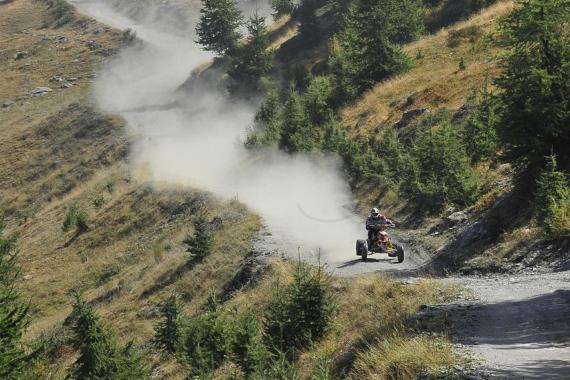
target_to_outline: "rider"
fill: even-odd
[[[374,207],[371,211],[370,215],[367,217],[365,225],[368,232],[368,236],[369,240],[373,240],[374,235],[379,231],[383,230],[387,226],[395,226],[394,222],[388,218],[384,215],[380,213],[378,208]]]

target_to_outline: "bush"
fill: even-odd
[[[435,212],[441,211],[449,202],[460,205],[468,205],[474,201],[479,189],[478,177],[471,167],[469,158],[457,131],[448,123],[444,123],[438,130],[434,131],[430,128],[429,132],[424,132],[412,148],[410,154],[405,157],[403,179],[400,186],[402,192],[414,200],[417,206],[426,211]]]
[[[215,52],[219,55],[232,54],[238,46],[238,42],[242,35],[239,32],[239,28],[242,22],[242,15],[235,0],[203,0],[202,4],[200,20],[196,28],[196,33],[198,37],[197,43],[201,44],[204,50]]]
[[[275,352],[283,352],[293,356],[295,350],[306,348],[313,342],[318,340],[323,336],[330,326],[336,306],[333,294],[331,290],[328,277],[321,268],[315,269],[303,263],[299,263],[294,278],[293,283],[283,290],[278,290],[273,296],[265,312],[264,339],[270,349]]]
[[[248,378],[255,372],[261,372],[266,365],[268,360],[268,354],[261,340],[261,327],[256,317],[252,314],[246,313],[238,318],[234,325],[234,340],[232,346],[232,353],[235,361],[241,368]]]
[[[570,189],[566,175],[557,169],[556,157],[552,155],[547,158],[546,168],[537,181],[536,204],[537,214],[545,229],[550,235],[558,237],[570,235]]]
[[[80,207],[77,203],[72,203],[68,206],[62,228],[65,232],[75,227],[77,232],[80,233],[87,231],[89,229],[88,222],[88,216],[85,210]]]
[[[180,331],[181,306],[176,295],[171,295],[160,308],[160,313],[162,320],[154,327],[155,333],[154,342],[159,347],[168,352],[173,353],[177,351],[180,343],[181,332]]]
[[[26,354],[22,340],[24,334],[29,323],[28,305],[21,300],[21,294],[15,286],[16,279],[19,273],[19,269],[16,264],[16,242],[15,237],[3,237],[4,223],[0,215],[0,378],[8,380],[22,379],[22,370],[28,364],[30,357]]]
[[[247,40],[244,45],[238,48],[231,60],[231,66],[228,73],[238,84],[237,88],[241,87],[246,91],[259,91],[261,88],[259,80],[271,70],[273,55],[273,51],[268,49],[270,43],[269,37],[265,23],[265,18],[257,15],[250,18],[247,24],[248,35]]]
[[[193,368],[193,373],[198,374],[207,373],[221,365],[231,351],[233,339],[232,332],[232,327],[228,320],[222,317],[215,311],[209,311],[205,313],[194,317],[186,322],[185,335],[185,351],[188,359]]]
[[[73,377],[79,380],[104,379],[117,380],[149,379],[148,372],[140,357],[133,349],[131,343],[122,349],[117,348],[113,334],[104,328],[90,305],[84,301],[82,297],[77,294],[75,303],[73,307],[73,315],[77,318],[73,326],[74,336],[74,345],[79,352],[79,356],[72,368]]]
[[[184,239],[183,243],[187,245],[187,252],[192,254],[190,262],[200,262],[211,253],[214,241],[214,236],[209,222],[204,212],[200,212],[194,219],[194,226],[195,230],[194,235],[188,236]]]

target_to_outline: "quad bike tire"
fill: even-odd
[[[359,257],[360,256],[362,261],[366,261],[367,260],[368,252],[367,241],[362,239],[359,240],[357,240],[356,245],[356,253]]]
[[[402,245],[398,244],[396,245],[397,253],[397,257],[398,263],[402,263],[403,262],[405,257],[405,253]]]

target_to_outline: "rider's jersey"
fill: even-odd
[[[366,220],[365,227],[366,225],[366,230],[369,230],[375,228],[379,224],[387,224],[391,223],[391,220],[380,214],[376,217],[369,215]]]

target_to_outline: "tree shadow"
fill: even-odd
[[[161,275],[153,285],[142,292],[138,299],[144,299],[171,285],[177,281],[187,272],[193,269],[201,260],[195,259],[189,259],[189,260],[175,268]]]
[[[463,343],[470,344],[499,346],[498,349],[512,350],[523,349],[558,348],[570,348],[570,295],[570,289],[561,289],[550,293],[522,300],[502,302],[477,306],[469,309],[454,308],[448,310],[448,315],[452,321],[457,331],[461,331],[458,340]]]
[[[518,366],[516,370],[507,369],[503,368],[499,369],[494,369],[492,372],[502,378],[544,379],[557,380],[557,379],[564,380],[569,378],[570,368],[570,358],[567,360],[530,360],[523,364]]]

